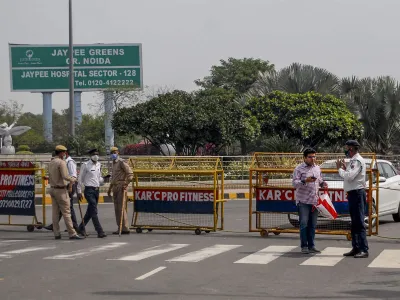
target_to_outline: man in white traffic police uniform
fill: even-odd
[[[366,193],[365,189],[366,175],[366,165],[362,156],[358,152],[361,145],[355,140],[348,140],[345,145],[345,155],[350,158],[349,164],[346,166],[344,160],[337,160],[336,164],[338,169],[339,175],[344,179],[344,190],[347,194],[348,203],[351,220],[352,250],[349,252],[342,255],[346,256],[352,256],[356,258],[367,258],[369,255],[368,251],[369,249],[366,234],[366,230],[364,221],[366,209]]]
[[[88,152],[90,156],[90,160],[82,163],[80,170],[79,178],[78,182],[77,191],[79,201],[83,200],[82,193],[82,186],[84,186],[84,196],[88,203],[87,210],[83,219],[85,224],[81,223],[79,227],[79,231],[86,235],[85,227],[91,219],[96,230],[99,238],[103,238],[107,236],[104,232],[99,220],[97,207],[98,203],[100,185],[104,184],[104,179],[101,173],[101,164],[102,163],[98,162],[99,157],[99,153],[97,149],[93,149]]]

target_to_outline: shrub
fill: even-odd
[[[19,145],[17,149],[18,152],[24,151],[28,151],[28,152],[30,151],[30,147],[27,145]]]

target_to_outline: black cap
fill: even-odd
[[[86,153],[91,154],[95,152],[98,152],[98,150],[99,149],[95,148],[90,150]]]
[[[360,147],[360,144],[355,140],[349,140],[344,144],[350,146],[355,146]]]

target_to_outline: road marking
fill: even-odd
[[[112,260],[133,261],[139,261],[147,258],[165,253],[179,249],[187,246],[190,244],[164,244],[162,245],[161,245],[149,248],[137,253],[132,255],[126,256],[116,259],[109,259],[107,260]]]
[[[198,262],[210,257],[226,252],[239,247],[243,245],[230,245],[216,244],[216,245],[208,247],[205,248],[197,251],[192,252],[167,260],[169,262]]]
[[[245,257],[233,263],[250,264],[267,264],[281,256],[285,253],[297,248],[297,246],[269,246],[259,251]]]
[[[155,274],[166,268],[167,267],[159,267],[141,276],[136,278],[135,280],[142,280],[146,278],[150,277],[150,276]]]
[[[379,256],[374,259],[368,266],[370,268],[400,268],[400,250],[386,249],[379,254]]]
[[[73,260],[77,258],[81,258],[92,254],[106,251],[115,249],[127,244],[128,243],[122,242],[114,242],[109,244],[108,244],[85,249],[71,252],[69,253],[56,255],[54,256],[46,257],[43,259],[62,259]]]
[[[50,246],[52,247],[31,247],[15,250],[3,252],[3,254],[20,254],[32,252],[36,251],[45,250],[49,250],[57,248],[54,246]]]
[[[328,247],[327,247],[320,253],[308,259],[299,265],[318,266],[333,266],[340,262],[340,261],[345,258],[342,254],[351,250],[350,248]]]
[[[30,240],[3,240],[1,241],[0,242],[0,247],[4,246],[8,246],[19,242],[26,242]]]

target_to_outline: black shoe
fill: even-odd
[[[356,254],[360,252],[358,250],[353,248],[350,252],[345,253],[342,255],[347,257],[356,255]]]
[[[77,235],[76,235],[74,236],[69,237],[70,240],[80,240],[84,238]]]
[[[312,253],[320,253],[322,252],[318,249],[314,247],[310,248],[309,247],[309,252]]]
[[[83,236],[87,236],[85,237],[89,236],[86,232],[85,228],[84,230],[83,227],[79,226],[77,230],[76,231],[77,233]]]
[[[98,238],[105,238],[107,235],[103,232],[104,233],[99,233],[98,236]]]
[[[354,258],[367,258],[369,256],[368,252],[367,252],[362,251],[354,255]]]
[[[121,234],[128,235],[130,234],[130,231],[121,231]],[[113,231],[113,235],[119,235],[119,231],[115,231],[114,233]]]
[[[50,231],[53,231],[53,227],[52,224],[44,227],[43,228]]]
[[[57,236],[55,236],[56,241],[57,240],[61,239],[61,235]]]

